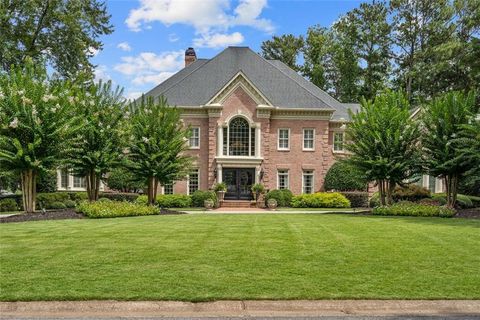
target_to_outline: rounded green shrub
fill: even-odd
[[[99,202],[111,202],[112,200],[111,199],[102,197],[103,198],[99,198],[98,201]]]
[[[372,210],[372,214],[377,215],[407,216],[412,216],[435,217],[433,216],[442,217],[451,217],[455,214],[455,210],[442,206],[437,206],[426,204],[420,204],[407,201],[403,201],[394,204],[390,206],[383,206],[377,207]]]
[[[158,195],[156,199],[156,203],[159,207],[164,208],[180,208],[191,207],[192,203],[192,198],[188,195],[178,194],[175,194],[171,195]]]
[[[360,171],[351,165],[343,161],[338,161],[332,165],[325,176],[324,189],[328,191],[332,190],[337,191],[367,191],[367,181],[363,177]]]
[[[290,190],[286,189],[276,189],[270,191],[266,194],[265,199],[266,203],[268,203],[268,200],[273,199],[277,200],[277,205],[280,207],[290,207],[293,195],[293,194]]]
[[[4,212],[17,211],[18,209],[17,203],[15,200],[15,199],[10,198],[0,199],[0,212]]]
[[[160,213],[160,209],[155,206],[150,206],[124,201],[117,201],[101,202],[97,201],[92,203],[84,201],[77,206],[77,210],[85,215],[90,218],[109,218],[118,217],[135,216],[154,215]]]
[[[205,200],[212,200],[215,207],[217,204],[217,197],[215,192],[213,191],[208,191],[196,190],[191,196],[192,202],[192,206],[195,207],[203,207],[204,205]]]
[[[335,192],[320,192],[312,194],[304,194],[292,197],[292,207],[301,208],[349,208],[351,204],[349,200],[343,195],[339,193]]]
[[[431,194],[428,189],[415,184],[409,184],[405,186],[396,186],[393,192],[392,197],[395,202],[402,201],[410,201],[414,202],[426,198],[430,198]]]
[[[462,194],[457,194],[457,198],[456,205],[461,208],[471,208],[473,207],[473,203],[471,199],[467,196]],[[442,203],[442,204],[446,204],[447,202],[445,193],[438,193],[433,195],[432,194],[432,199],[436,200]]]
[[[148,196],[146,195],[142,195],[138,196],[136,200],[135,199],[134,203],[139,204],[147,205],[148,201]]]
[[[52,203],[51,203],[49,207],[45,208],[48,209],[66,209],[67,207],[63,202],[59,202],[57,201]]]
[[[64,203],[67,208],[74,208],[76,206],[76,202],[72,200],[66,200]]]

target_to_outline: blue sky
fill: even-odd
[[[184,50],[192,45],[195,49],[199,58],[211,58],[230,45],[247,46],[259,53],[262,41],[268,40],[274,35],[289,33],[297,35],[305,33],[308,27],[317,24],[328,27],[342,14],[358,6],[361,1],[348,0],[336,1],[313,0],[307,1],[277,0],[114,0],[108,0],[107,5],[115,29],[114,33],[102,38],[104,49],[96,53],[91,62],[96,65],[96,79],[110,79],[117,85],[124,87],[126,97],[133,98],[152,88],[183,67],[184,61]]]

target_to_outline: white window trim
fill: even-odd
[[[172,182],[172,193],[167,195],[171,195],[175,194],[174,186],[175,184],[176,183]],[[161,188],[161,194],[164,195],[165,195],[165,186],[162,185]],[[188,188],[187,191],[188,193]]]
[[[302,146],[302,150],[305,151],[314,151],[315,149],[315,140],[316,135],[315,128],[303,128],[302,133],[303,133]],[[313,130],[313,147],[311,148],[305,148],[305,131],[307,130]]]
[[[315,171],[313,170],[302,170],[302,186],[301,193],[303,194],[307,194],[303,192],[305,188],[304,179],[305,171],[311,171],[312,179],[312,184],[311,188],[312,190],[311,194],[313,194],[315,189]]]
[[[333,153],[345,153],[345,132],[341,132],[335,131],[337,132],[333,132],[332,141],[332,149]],[[343,148],[340,150],[335,150],[335,135],[338,134],[342,134],[343,140]]]
[[[277,189],[280,189],[280,183],[279,185],[280,178],[279,180],[280,176],[280,171],[286,171],[287,173],[287,184],[286,189],[289,189],[290,188],[289,183],[290,183],[290,179],[289,170],[287,169],[278,169],[277,172]]]
[[[201,141],[201,128],[198,126],[193,126],[190,128],[194,129],[198,129],[198,146],[191,146],[190,143],[190,138],[189,141],[189,148],[192,149],[200,149]]]
[[[277,133],[277,150],[280,151],[290,151],[290,145],[291,135],[290,128],[278,128]],[[288,148],[281,148],[280,145],[280,131],[283,130],[287,130],[288,132]]]
[[[190,175],[191,174],[187,175],[187,195],[190,195]],[[200,171],[198,168],[193,170],[194,171],[196,170],[197,171],[198,179],[198,190],[200,190]]]

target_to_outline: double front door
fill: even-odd
[[[252,195],[251,188],[255,180],[254,176],[255,172],[255,169],[245,168],[223,168],[223,172],[222,181],[226,184],[227,188],[225,195],[225,200],[252,200]]]

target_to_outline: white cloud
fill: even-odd
[[[203,35],[199,38],[194,38],[194,46],[199,47],[220,48],[232,45],[237,45],[243,42],[244,38],[242,34],[238,32],[235,32],[231,34],[218,34],[220,33],[213,34]]]
[[[93,47],[89,47],[87,50],[88,54],[93,57],[97,55],[98,54],[100,50],[96,49]]]
[[[130,45],[129,46],[128,42],[122,42],[118,44],[117,47],[118,48],[124,51],[131,51],[132,49]]]
[[[224,34],[224,36],[233,37],[226,32],[231,28],[238,26],[246,26],[253,27],[268,33],[273,32],[274,28],[270,20],[259,17],[263,10],[267,5],[267,0],[240,0],[238,5],[232,10],[229,0],[200,0],[196,1],[190,0],[140,0],[140,5],[138,8],[131,10],[128,17],[125,22],[131,31],[140,31],[144,28],[148,27],[151,22],[160,22],[168,26],[177,23],[189,25],[195,28],[196,33],[202,38],[206,38],[216,35]],[[210,44],[207,40],[203,42],[206,45]],[[238,33],[235,40],[238,41]]]
[[[111,80],[112,80],[111,76],[108,74],[108,70],[107,66],[103,65],[99,65],[95,67],[94,74],[94,81],[97,82],[101,80],[104,82]]]
[[[159,84],[182,68],[184,65],[184,50],[176,51],[165,52],[158,54],[151,52],[143,52],[136,56],[126,56],[121,58],[122,62],[114,66],[114,70],[115,70],[127,76],[135,86],[139,86],[147,84]]]
[[[138,98],[142,95],[143,92],[139,91],[131,91],[129,92],[128,92],[124,95],[127,100],[134,100]]]
[[[180,38],[174,33],[170,33],[172,34],[169,34],[168,40],[171,42],[175,42],[179,40]]]

